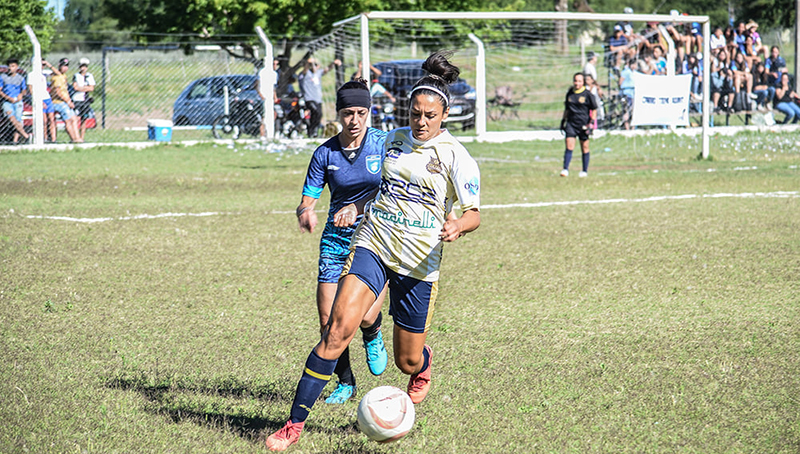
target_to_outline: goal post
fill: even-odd
[[[556,110],[559,119],[562,107],[565,74],[577,73],[584,58],[583,38],[603,29],[598,24],[612,27],[616,22],[645,23],[701,24],[703,37],[702,121],[701,119],[702,157],[708,157],[710,113],[709,81],[710,71],[709,43],[710,27],[709,17],[704,15],[618,14],[544,12],[403,12],[378,11],[365,13],[334,24],[334,30],[357,26],[360,30],[352,32],[345,39],[360,41],[359,59],[367,67],[385,58],[424,58],[435,39],[427,43],[423,42],[424,24],[438,24],[427,28],[440,28],[439,41],[443,49],[451,49],[454,42],[458,43],[460,53],[468,54],[459,61],[475,90],[475,130],[472,137],[479,141],[502,141],[514,139],[553,138],[558,120],[553,120]],[[520,121],[513,119],[505,129],[497,130],[498,120],[490,115],[497,87],[507,84],[523,92],[520,102],[525,108],[538,103],[535,110],[520,116]],[[565,23],[570,43],[569,55],[559,56],[555,44],[553,23],[561,22]],[[526,48],[536,55],[538,67],[525,66],[524,55]],[[560,73],[560,86],[546,78]],[[409,51],[401,52],[386,46],[407,46]],[[391,40],[381,36],[387,30],[394,30]],[[513,82],[507,82],[503,77],[514,74]],[[463,34],[461,41],[455,39],[458,34]],[[593,42],[595,49],[602,39]],[[614,134],[599,130],[598,134]],[[417,46],[422,46],[425,52],[420,52]],[[482,68],[486,72],[478,78]],[[502,56],[503,51],[512,56]],[[507,115],[520,113],[515,110]],[[524,62],[516,65],[515,60]],[[503,58],[509,61],[499,63]]]

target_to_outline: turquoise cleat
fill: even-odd
[[[376,338],[368,342],[364,342],[364,346],[366,353],[367,363],[371,373],[376,376],[381,375],[387,367],[388,357],[381,332],[379,331]]]
[[[347,385],[339,382],[337,382],[337,386],[333,393],[324,401],[328,404],[342,404],[348,400],[355,395],[356,391],[356,387],[351,385]]]

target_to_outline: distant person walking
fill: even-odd
[[[589,139],[598,106],[593,95],[584,85],[584,74],[576,73],[573,77],[573,85],[567,92],[564,104],[565,108],[561,123],[561,129],[565,134],[565,150],[562,170],[560,174],[563,178],[569,176],[569,167],[576,142],[576,137],[580,140],[582,155],[582,170],[578,177],[587,177],[590,157],[589,146]]]

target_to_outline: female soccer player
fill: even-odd
[[[594,98],[584,85],[584,74],[576,73],[573,77],[573,86],[567,91],[565,102],[565,108],[561,123],[561,130],[565,132],[565,151],[563,163],[563,169],[559,175],[566,178],[569,174],[569,167],[575,145],[576,137],[580,140],[582,155],[582,170],[578,177],[588,177],[588,168],[590,156],[589,147],[589,136],[596,111],[597,105]]]
[[[320,341],[310,353],[297,388],[289,419],[284,427],[268,437],[266,444],[272,451],[283,451],[298,440],[313,404],[330,378],[339,355],[354,336],[356,328],[388,281],[390,295],[390,310],[394,323],[394,360],[399,369],[410,376],[407,390],[413,402],[420,403],[431,387],[431,348],[425,343],[438,289],[439,268],[443,242],[451,242],[479,226],[480,179],[478,166],[466,150],[448,131],[441,129],[442,121],[447,118],[450,99],[448,84],[457,80],[459,69],[448,62],[448,53],[433,53],[422,66],[430,75],[420,79],[410,93],[410,127],[396,129],[387,135],[380,191],[374,201],[363,200],[340,211],[347,219],[355,219],[358,213],[367,213],[357,230],[333,306],[330,320]],[[447,217],[455,201],[459,202],[462,212],[461,217]]]
[[[301,232],[313,232],[318,221],[314,208],[327,183],[331,192],[331,200],[327,221],[320,240],[319,272],[316,296],[321,333],[327,325],[337,288],[337,284],[350,248],[351,240],[361,216],[357,218],[355,223],[344,219],[344,214],[339,213],[342,207],[376,193],[379,185],[384,151],[385,132],[365,126],[370,113],[371,97],[365,80],[358,79],[343,85],[337,92],[337,113],[343,128],[338,135],[330,139],[316,149],[309,164],[302,195],[302,200],[296,211]],[[362,337],[370,370],[375,376],[384,373],[388,360],[380,328],[382,316],[381,308],[386,292],[381,290],[361,322]],[[326,399],[326,403],[344,403],[356,393],[355,377],[350,366],[349,346],[345,346],[338,358],[334,372],[339,378],[336,390]]]

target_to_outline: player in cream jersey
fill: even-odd
[[[421,142],[414,138],[409,127],[393,130],[386,139],[386,154],[379,193],[368,209],[369,222],[364,222],[355,235],[354,247],[363,247],[378,255],[386,266],[399,274],[428,282],[434,282],[438,280],[443,243],[440,236],[448,214],[452,209],[454,201],[458,201],[462,210],[479,209],[480,201],[479,181],[480,177],[478,165],[461,143],[446,130],[427,142]]]

